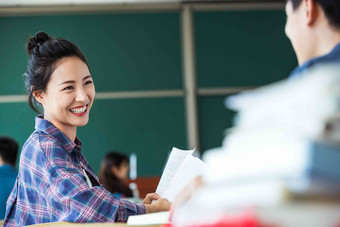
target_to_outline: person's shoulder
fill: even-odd
[[[17,172],[14,167],[13,167],[9,165],[4,165],[0,166],[0,177],[12,178],[16,178],[17,174]]]
[[[61,143],[58,140],[58,139],[50,135],[49,135],[42,131],[36,130],[31,135],[25,143],[23,149],[24,154],[30,153],[28,154],[32,155],[32,153],[38,153],[37,155],[40,153],[47,157],[47,158],[53,156],[54,156],[54,154],[64,150]],[[64,153],[66,152],[62,152],[60,153]]]
[[[58,143],[57,139],[41,131],[37,130],[35,131],[34,131],[26,141],[23,147],[24,148],[29,147],[33,147],[43,149],[45,148],[46,149],[53,147],[56,145],[58,145]]]
[[[336,65],[340,66],[340,43],[333,51],[328,54],[321,56],[316,57],[309,60],[300,66],[299,66],[294,70],[290,73],[289,77],[292,78],[297,77],[310,70],[314,68],[314,67],[318,67],[321,65],[328,65],[333,64],[331,65]]]
[[[47,158],[57,158],[59,157],[63,159],[65,158],[66,154],[65,150],[61,142],[56,138],[50,135],[43,133],[40,136],[40,145],[43,152]]]
[[[340,65],[340,43],[333,48],[331,52],[322,56],[317,57],[310,60],[311,63],[309,64],[312,66],[319,64],[333,64]]]
[[[47,172],[53,172],[59,167],[63,167],[67,166],[70,161],[70,158],[61,143],[57,138],[50,135],[43,131],[35,130],[27,140],[23,148],[20,160],[20,164],[23,169]]]

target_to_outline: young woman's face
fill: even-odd
[[[124,161],[123,161],[118,168],[115,165],[112,170],[114,175],[119,179],[123,181],[127,179],[128,179],[129,166],[128,162]]]
[[[82,126],[86,125],[89,119],[89,114],[95,95],[95,89],[91,75],[87,66],[83,61],[76,57],[65,57],[58,62],[56,68],[52,74],[47,85],[46,91],[41,93],[39,101],[42,103],[44,110],[44,119],[49,121],[65,133],[75,130],[77,126]]]

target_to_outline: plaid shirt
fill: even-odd
[[[81,152],[81,142],[77,137],[74,143],[57,128],[54,125],[40,117],[36,117],[36,129],[28,139],[23,147],[20,159],[19,172],[15,185],[7,202],[6,214],[4,224],[4,226],[19,226],[40,223],[65,221],[82,223],[87,222],[126,222],[129,215],[142,214],[146,213],[144,204],[137,204],[122,200],[107,191],[99,182],[97,177]],[[92,182],[93,187],[90,188],[84,175],[83,168]]]

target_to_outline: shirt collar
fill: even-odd
[[[338,43],[332,50],[332,51],[325,55],[319,56],[311,59],[307,61],[300,66],[296,67],[295,70],[292,71],[289,77],[294,77],[314,65],[318,63],[327,63],[327,61],[329,61],[332,56],[339,56],[340,54],[340,43]]]
[[[340,50],[340,43],[338,43],[333,49],[330,53],[331,54],[336,53],[334,52],[339,52]]]
[[[76,149],[80,152],[81,151],[81,147],[82,145],[80,140],[76,137],[75,141],[70,140],[66,135],[62,132],[58,128],[48,121],[44,119],[42,115],[38,116],[36,116],[35,121],[35,127],[36,131],[41,131],[52,137],[56,138],[61,144],[63,146],[67,153],[71,153],[74,149]]]
[[[0,166],[1,169],[10,170],[15,170],[15,169],[12,165],[6,164],[4,164]]]

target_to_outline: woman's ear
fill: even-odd
[[[42,104],[43,103],[43,99],[42,92],[40,90],[36,90],[32,92],[33,97],[40,103]]]

